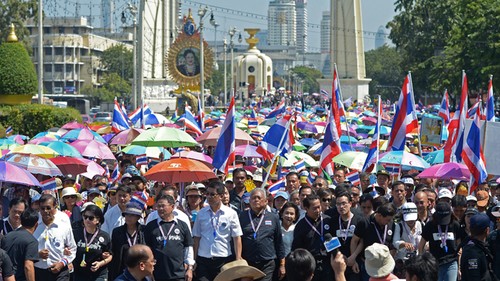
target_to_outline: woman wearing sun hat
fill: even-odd
[[[244,281],[251,281],[267,276],[263,272],[254,267],[248,265],[247,261],[243,260],[236,260],[232,262],[226,264],[221,268],[221,272],[217,275],[214,281],[231,281],[235,280]]]
[[[82,197],[80,193],[76,192],[75,187],[67,187],[62,189],[61,196],[63,203],[62,207],[62,211],[68,215],[72,224],[83,220],[80,207],[76,204],[82,201]]]

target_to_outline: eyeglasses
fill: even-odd
[[[82,217],[86,220],[92,221],[97,217],[93,216],[89,216],[85,215]]]
[[[152,263],[150,264],[154,265],[158,262],[156,261],[158,260],[154,259],[150,261],[149,260],[143,261],[140,262],[144,263]]]
[[[349,202],[338,202],[337,201],[336,206],[345,206],[349,204]]]
[[[358,193],[352,193],[351,196],[354,197],[358,197],[361,195]]]
[[[163,208],[172,206],[172,204],[159,204],[158,203],[157,208],[163,209]]]
[[[216,193],[210,193],[208,192],[204,194],[208,197],[214,197],[220,194]]]
[[[53,209],[53,207],[47,206],[41,206],[40,209],[45,211],[49,211]]]
[[[330,202],[333,200],[330,198],[322,198],[322,200],[321,198],[322,202]]]

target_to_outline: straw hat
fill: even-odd
[[[82,198],[81,194],[76,192],[75,188],[71,187],[67,187],[62,189],[61,197],[64,198],[64,197],[73,195],[77,196],[77,202],[79,202],[83,199]]]
[[[243,260],[237,260],[226,264],[221,268],[221,272],[217,275],[214,281],[225,281],[238,280],[241,278],[250,277],[254,279],[254,280],[266,276],[266,274],[259,270],[253,267],[248,265],[247,261]]]
[[[378,278],[388,276],[393,270],[395,266],[395,262],[391,255],[388,246],[377,243],[375,243],[365,249],[365,258],[366,256],[365,264],[366,270],[369,276],[374,278]]]

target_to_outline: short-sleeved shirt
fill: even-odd
[[[154,272],[154,276],[156,280],[162,280],[181,279],[185,278],[184,259],[185,248],[193,246],[193,240],[187,224],[180,220],[175,219],[168,222],[167,222],[160,219],[149,222],[145,227],[144,234],[145,243],[151,248],[157,261]],[[159,227],[163,228],[161,231]]]
[[[285,253],[282,236],[280,222],[278,215],[274,213],[265,211],[258,217],[252,210],[242,211],[239,218],[243,233],[242,238],[242,256],[245,260],[253,262],[261,262],[271,260],[278,258],[281,259],[285,257]]]
[[[0,249],[0,277],[2,281],[5,277],[8,277],[14,275],[14,271],[13,268],[12,263],[7,253],[2,249]]]
[[[24,268],[24,264],[25,260],[30,260],[34,262],[39,261],[38,248],[38,242],[33,236],[30,232],[23,228],[20,228],[9,233],[2,241],[2,249],[6,251],[9,256],[12,263],[13,269],[15,273],[15,279],[21,281],[26,280]]]
[[[96,272],[92,272],[90,269],[93,262],[102,261],[102,253],[107,252],[111,252],[111,242],[109,234],[99,229],[93,240],[91,238],[95,235],[86,232],[83,227],[74,228],[73,232],[77,248],[75,260],[73,262],[74,269],[76,274],[87,276],[98,276],[108,271],[107,266],[99,268]],[[82,261],[85,254],[85,260],[86,266],[82,268]],[[88,243],[86,245],[86,238]]]
[[[220,209],[214,214],[210,206],[204,207],[199,211],[193,227],[193,237],[200,237],[200,240],[198,250],[198,255],[205,258],[220,257],[227,257],[231,256],[231,241],[233,237],[237,237],[242,235],[242,231],[237,213],[231,208],[221,204]]]
[[[393,238],[393,223],[391,222],[387,225],[382,226],[378,224],[375,218],[375,214],[372,214],[369,218],[365,219],[359,221],[357,226],[356,226],[354,234],[362,239],[363,239],[363,248],[365,249],[375,243],[379,243],[388,246],[390,250],[394,248],[392,244]]]
[[[364,217],[359,216],[353,213],[350,214],[352,215],[351,219],[346,221],[342,220],[340,216],[332,218],[332,228],[333,236],[338,238],[341,244],[340,250],[344,255],[348,257],[351,255],[350,246],[351,241],[354,234],[357,226],[359,222],[364,220]],[[338,224],[340,219],[340,225]]]
[[[422,231],[422,238],[429,242],[429,250],[432,255],[438,260],[439,264],[448,263],[457,260],[457,245],[458,247],[457,239],[459,239],[460,233],[460,224],[456,221],[452,221],[448,226],[448,230],[446,233],[446,226],[441,226],[441,235],[447,233],[446,240],[446,247],[441,247],[441,238],[437,224],[432,221],[425,225]]]

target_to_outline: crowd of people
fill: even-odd
[[[406,174],[395,180],[386,170],[380,170],[374,175],[360,173],[360,185],[354,185],[346,180],[344,167],[335,167],[332,183],[318,176],[310,186],[302,173],[291,171],[286,176],[286,187],[273,195],[262,187],[262,176],[258,171],[253,174],[243,168],[237,168],[229,175],[205,182],[184,186],[148,181],[130,159],[122,158],[120,164],[121,179],[112,185],[105,176],[96,176],[92,179],[68,175],[58,180],[58,190],[38,192],[25,186],[9,185],[2,194],[3,219],[0,223],[1,244],[0,263],[2,280],[11,280],[201,280],[392,280],[399,279],[429,281],[434,280],[496,280],[500,273],[500,190],[495,182],[483,183],[469,196],[466,183],[446,180],[419,179],[417,174]],[[324,245],[332,239],[338,239],[339,247],[330,252]],[[248,181],[253,181],[255,188],[248,190]],[[146,201],[136,200],[145,196],[151,198]]]

